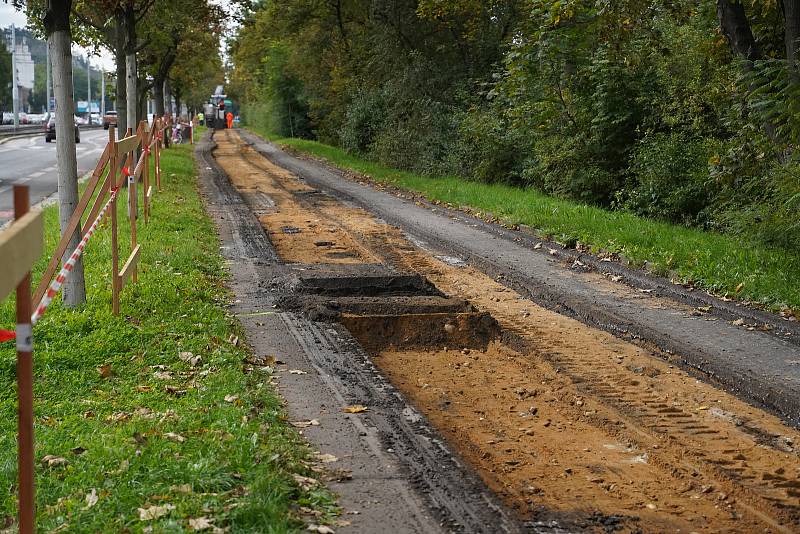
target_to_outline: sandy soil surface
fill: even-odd
[[[772,416],[670,365],[657,353],[538,306],[478,270],[447,257],[439,257],[408,240],[401,231],[363,210],[323,195],[251,150],[232,131],[219,138],[215,157],[242,194],[263,194],[271,201],[258,216],[283,261],[302,264],[381,263],[426,277],[446,296],[464,299],[495,318],[504,332],[485,347],[383,345],[371,352],[375,363],[399,390],[420,410],[485,481],[522,519],[553,511],[597,520],[586,523],[593,529],[632,532],[793,532],[800,528],[800,458],[795,450],[800,434]],[[353,333],[369,348],[369,327]],[[410,331],[406,337],[412,338],[421,332]]]

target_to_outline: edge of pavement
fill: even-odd
[[[800,427],[800,368],[794,362],[800,361],[800,325],[782,319],[778,316],[674,285],[666,280],[551,243],[519,231],[508,230],[459,211],[434,205],[398,188],[369,186],[360,176],[304,154],[296,155],[282,149],[249,131],[238,130],[245,142],[267,159],[304,179],[308,184],[361,207],[396,225],[428,247],[459,257],[541,306],[558,312],[627,340],[657,347],[664,352],[661,356],[698,377],[780,417],[793,426]],[[590,278],[592,273],[621,275],[623,283],[613,284],[613,293]],[[734,323],[738,318],[769,326],[763,330]],[[696,313],[697,304],[713,306],[708,312]],[[548,244],[535,251],[535,243]],[[552,257],[547,247],[557,250]]]
[[[275,250],[252,211],[232,185],[211,154],[215,144],[209,132],[195,147],[200,189],[209,214],[215,222],[230,272],[229,287],[237,299],[231,311],[239,318],[256,357],[276,356],[283,360],[277,391],[285,400],[290,420],[310,422],[301,432],[314,448],[337,457],[336,472],[348,472],[348,476],[330,479],[328,486],[338,494],[344,517],[353,524],[337,528],[337,532],[542,532],[555,533],[566,532],[557,520],[523,525],[510,514],[474,472],[451,451],[430,425],[379,372],[344,327],[312,321],[301,315],[279,310],[275,305],[278,296],[270,291],[271,283],[292,268],[278,262]],[[348,404],[365,404],[369,411],[358,415],[344,413],[342,408]]]

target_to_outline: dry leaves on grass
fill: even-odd
[[[368,411],[368,407],[361,405],[352,405],[344,408],[343,410],[345,413],[349,413],[353,414],[362,413]]]
[[[47,467],[55,467],[64,466],[68,464],[68,459],[54,455],[46,455],[41,460],[42,464]]]
[[[85,499],[86,501],[86,505],[85,510],[90,508],[94,506],[98,502],[99,498],[96,489],[92,488],[91,492],[87,494]]]
[[[157,519],[166,515],[170,513],[170,511],[175,509],[175,505],[170,504],[159,506],[150,506],[147,508],[138,508],[139,516],[140,521],[145,521]]]
[[[182,443],[186,441],[185,437],[179,434],[171,432],[164,433],[164,437],[170,440]]]
[[[213,519],[209,519],[204,516],[196,518],[190,518],[188,523],[190,529],[196,531],[200,531],[214,528]]]
[[[194,355],[192,352],[184,351],[178,354],[179,358],[183,361],[194,367],[198,366],[202,361],[202,357],[198,355]]]
[[[306,477],[298,474],[293,474],[292,476],[299,486],[305,491],[307,491],[317,486],[320,483],[315,479],[310,477]]]
[[[102,378],[106,379],[111,377],[112,375],[112,369],[110,364],[107,364],[97,367],[97,370],[101,377]]]
[[[164,371],[155,371],[153,375],[155,379],[164,380],[172,380],[173,378],[172,374],[168,372]]]

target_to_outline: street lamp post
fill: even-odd
[[[11,35],[12,73],[12,98],[13,112],[14,128],[16,129],[19,125],[19,97],[17,76],[16,45],[15,25],[11,24]]]
[[[91,127],[91,70],[89,57],[87,53],[87,110],[88,122]]]

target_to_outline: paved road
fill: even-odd
[[[29,185],[31,189],[31,205],[35,204],[57,191],[56,156],[56,142],[46,143],[43,135],[29,138],[15,139],[0,145],[0,226],[13,217],[12,185],[17,182]],[[81,143],[77,146],[78,172],[80,176],[92,170],[103,150],[109,133],[101,129],[81,131]]]

